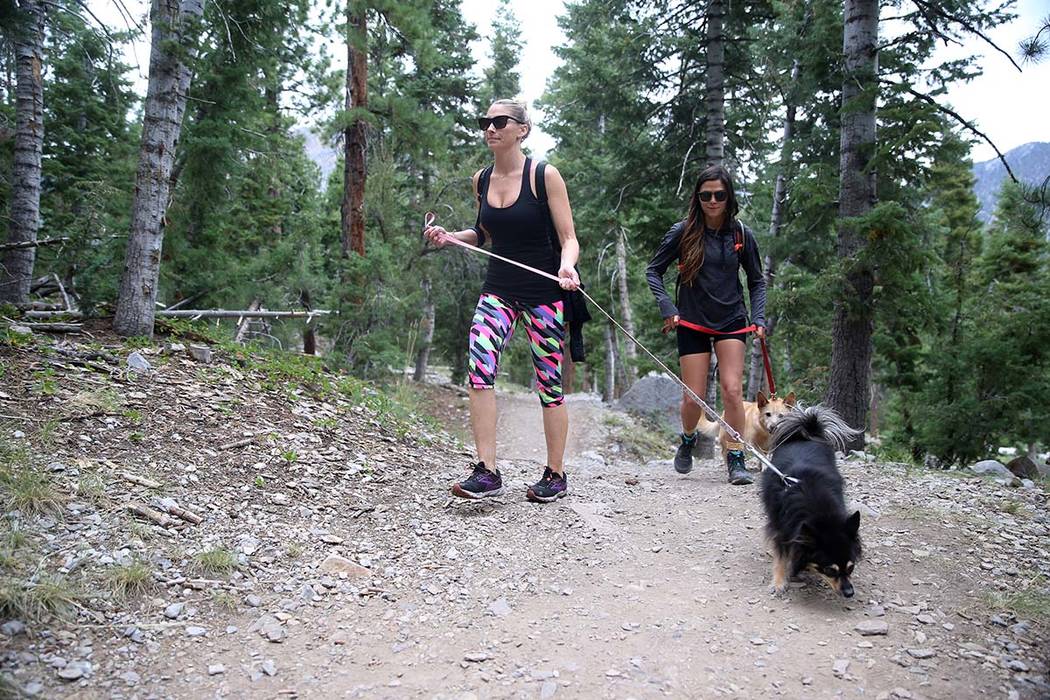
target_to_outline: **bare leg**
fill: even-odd
[[[569,423],[569,418],[566,405],[563,403],[557,406],[543,407],[542,412],[547,454],[547,465],[556,473],[561,474],[564,469],[564,455],[567,439]]]
[[[496,471],[496,445],[497,411],[495,392],[493,388],[483,389],[470,388],[470,408],[472,429],[478,458],[490,471]]]
[[[717,356],[719,365],[719,374],[725,420],[739,433],[743,434],[745,417],[743,405],[742,388],[742,378],[744,358],[745,343],[738,340],[722,340],[715,343],[715,352]]]
[[[684,383],[698,395],[703,398],[706,392],[707,376],[711,357],[710,353],[697,353],[681,356],[680,361],[681,372]],[[684,433],[688,434],[694,431],[702,414],[702,409],[690,398],[683,392],[680,414]]]

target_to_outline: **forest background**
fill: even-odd
[[[641,2],[585,0],[564,5],[559,64],[538,101],[551,147],[546,156],[566,177],[582,247],[581,272],[593,295],[652,349],[672,355],[643,276],[645,262],[671,224],[681,219],[694,177],[707,163],[724,163],[737,174],[745,220],[756,232],[766,264],[770,342],[779,383],[810,402],[827,401],[901,459],[951,464],[980,458],[1007,444],[1033,454],[1047,444],[1050,385],[1050,259],[1047,246],[1048,180],[1007,177],[990,222],[979,219],[970,156],[973,143],[998,151],[974,117],[946,101],[949,87],[972,80],[993,60],[1020,74],[1038,64],[1050,39],[1050,17],[1032,17],[1022,46],[996,46],[989,35],[1015,19],[1015,3],[940,1]],[[260,0],[154,0],[147,18],[114,1],[121,23],[100,20],[92,5],[69,0],[0,2],[0,219],[8,230],[0,281],[6,316],[108,317],[123,336],[151,336],[162,309],[307,309],[339,312],[257,326],[257,341],[321,356],[324,363],[361,377],[385,380],[411,366],[420,381],[431,364],[449,366],[453,382],[464,381],[466,335],[485,261],[454,251],[428,251],[419,236],[424,211],[435,209],[448,227],[466,227],[474,218],[470,176],[488,161],[473,120],[494,98],[521,94],[524,37],[513,4],[501,0],[486,42],[488,59],[478,66],[470,47],[481,38],[457,2],[348,0],[345,4]],[[654,365],[598,320],[587,327],[588,362],[569,371],[571,387],[616,398]],[[314,137],[337,146],[340,160],[326,179],[303,146]],[[149,45],[147,95],[123,58],[129,45]],[[531,372],[524,345],[515,344],[503,367],[511,380],[526,383]],[[75,313],[45,308],[39,297],[55,286],[66,292]],[[746,387],[750,398],[763,386],[758,355],[753,352]],[[989,58],[943,53],[976,40],[989,49]]]

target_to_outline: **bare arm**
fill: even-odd
[[[480,228],[480,200],[478,194],[478,185],[481,169],[473,175],[473,188],[479,216],[476,227],[453,232],[448,231],[442,226],[429,226],[424,231],[424,236],[434,245],[439,248],[443,247],[449,243],[445,237],[453,237],[461,241],[475,246],[479,245],[479,237],[476,228]]]
[[[574,268],[579,258],[580,247],[576,237],[572,213],[565,182],[555,167],[548,165],[545,169],[544,181],[550,213],[562,250],[558,276],[562,279],[561,286],[566,289],[574,289],[579,286],[579,278]]]

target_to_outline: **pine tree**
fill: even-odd
[[[484,110],[496,99],[514,99],[521,93],[519,67],[522,45],[518,19],[514,12],[509,0],[499,0],[493,22],[489,55],[491,63],[484,71],[479,97],[479,109]]]

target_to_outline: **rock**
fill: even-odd
[[[1007,463],[1006,468],[1015,475],[1022,478],[1031,479],[1035,479],[1039,477],[1039,471],[1037,466],[1034,461],[1027,456],[1019,456]]]
[[[253,594],[248,594],[245,599],[245,603],[250,607],[256,608],[261,606],[262,600],[260,596]]]
[[[887,635],[888,631],[888,623],[883,620],[867,620],[856,625],[854,629],[859,632],[862,636],[872,636]]]
[[[261,543],[257,538],[247,534],[241,537],[238,548],[241,552],[247,556],[250,556],[260,549]]]
[[[327,533],[322,535],[321,535],[320,539],[327,544],[331,544],[335,545],[343,543],[343,538],[332,534]]]
[[[8,326],[9,333],[10,332],[17,335],[28,336],[33,336],[33,330],[28,326],[20,324],[12,324]]]
[[[56,461],[48,464],[46,469],[51,472],[62,472],[66,471],[67,467],[64,463]]]
[[[654,417],[671,429],[677,431],[681,429],[679,413],[682,393],[678,384],[668,377],[661,374],[651,373],[637,381],[621,397],[618,404],[621,409],[640,414]]]
[[[129,671],[122,673],[119,677],[129,686],[135,686],[140,682],[141,678],[137,672],[133,671]]]
[[[24,633],[26,628],[24,623],[18,620],[9,620],[9,621],[0,626],[0,632],[9,637],[14,637]]]
[[[489,654],[485,652],[470,652],[464,655],[464,660],[468,662],[477,663],[483,662],[491,658]]]
[[[847,508],[847,512],[851,513],[857,511],[861,513],[862,520],[874,520],[880,518],[880,513],[861,501],[851,501]]]
[[[164,353],[167,354],[172,355],[184,353],[186,351],[186,347],[184,344],[175,342],[165,343]]]
[[[223,664],[219,663],[220,664],[214,664],[208,665],[207,672],[209,676],[219,675],[225,673],[225,668]]]
[[[195,361],[206,364],[210,364],[213,358],[211,349],[204,345],[191,344],[187,350],[190,357]]]
[[[197,626],[188,626],[185,630],[186,635],[190,637],[200,637],[206,635],[207,631],[205,628]]]
[[[91,663],[86,661],[69,663],[62,668],[56,673],[60,678],[67,681],[75,681],[89,674],[91,670]]]
[[[126,360],[126,364],[129,369],[136,372],[141,373],[149,372],[152,368],[147,359],[138,351],[134,351],[129,354]]]
[[[1010,670],[1016,672],[1027,672],[1031,669],[1025,662],[1019,659],[1014,658],[1008,660],[1005,665]]]
[[[833,664],[832,670],[835,675],[839,677],[845,676],[850,665],[850,660],[846,659],[836,659]]]
[[[502,597],[490,603],[488,608],[490,613],[495,616],[500,618],[504,617],[512,612],[512,610],[505,598]]]
[[[936,654],[935,650],[928,648],[919,648],[915,649],[906,649],[907,653],[914,658],[919,659],[925,659],[934,657]]]
[[[970,467],[970,470],[976,474],[983,475],[999,476],[1011,478],[1015,475],[1006,467],[996,460],[983,460]]]
[[[185,607],[184,601],[170,604],[166,607],[163,613],[166,618],[171,619],[177,619],[182,614]]]
[[[319,570],[325,573],[332,574],[345,574],[350,578],[355,578],[370,577],[372,572],[368,569],[343,557],[336,555],[330,555],[319,565]]]
[[[558,685],[553,679],[549,679],[544,681],[541,687],[540,696],[541,700],[548,700],[556,694]]]
[[[272,677],[276,675],[277,671],[274,661],[267,658],[260,666],[261,671],[267,675]]]
[[[38,681],[31,681],[24,686],[23,693],[28,696],[33,697],[41,694],[44,690],[43,684]]]

